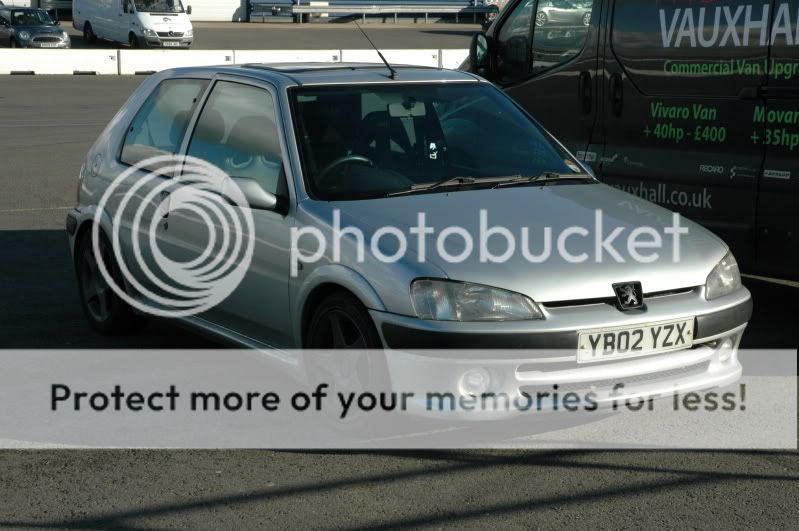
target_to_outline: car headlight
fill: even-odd
[[[414,308],[418,317],[427,320],[452,321],[514,321],[543,319],[544,315],[536,303],[524,295],[496,288],[477,284],[444,280],[428,279],[418,279],[411,284],[411,295]]]
[[[148,28],[143,28],[143,32],[145,36],[152,37],[157,37],[157,33],[153,30]]]
[[[68,33],[67,32],[63,32],[61,37],[63,41],[70,41],[70,37]]]
[[[732,253],[728,252],[724,258],[717,264],[708,276],[706,280],[705,291],[705,296],[707,300],[712,300],[736,291],[742,287],[741,278],[739,267]]]
[[[29,32],[27,31],[21,31],[16,35],[22,40],[30,40],[31,36]]]
[[[193,29],[190,29],[186,31],[184,35],[185,37],[189,37],[189,38],[193,37]]]

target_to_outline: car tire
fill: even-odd
[[[97,36],[93,31],[93,29],[90,23],[86,22],[83,29],[83,41],[92,44],[96,44],[97,40]]]
[[[93,330],[105,335],[122,335],[132,333],[141,328],[145,321],[142,315],[135,313],[132,307],[120,297],[107,283],[101,273],[94,253],[91,230],[86,230],[76,246],[75,265],[81,307]],[[116,285],[124,288],[124,282],[110,243],[102,231],[99,236],[99,248],[105,264]]]
[[[591,18],[591,13],[587,13],[583,15],[582,20],[582,24],[587,27],[590,26]]]
[[[304,345],[306,349],[334,349],[343,348],[355,350],[366,349],[362,355],[353,352],[345,357],[337,357],[334,351],[304,357],[306,373],[312,385],[327,383],[330,387],[331,392],[358,393],[367,391],[375,394],[390,391],[390,379],[381,339],[366,308],[357,298],[345,291],[339,291],[328,296],[318,305],[310,319]],[[349,413],[346,419],[335,421],[332,427],[337,430],[343,430],[353,435],[373,434],[387,427],[370,424],[372,418],[362,410]],[[339,335],[348,340],[342,344],[333,337],[336,333],[331,330],[331,315],[339,320]]]
[[[368,312],[362,303],[355,296],[343,291],[337,291],[327,297],[318,305],[310,319],[304,343],[305,348],[320,349],[382,349],[382,342]]]
[[[536,14],[535,18],[535,22],[534,22],[536,27],[541,27],[545,26],[548,22],[548,17],[545,12],[541,11],[540,11]]]

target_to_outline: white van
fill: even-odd
[[[73,0],[73,28],[83,32],[84,40],[92,43],[99,39],[128,44],[133,48],[161,47],[166,48],[187,48],[193,43],[193,28],[190,20],[191,6],[185,8],[180,0]]]

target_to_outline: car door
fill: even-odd
[[[762,124],[752,122],[753,112],[765,103],[758,89],[767,80],[763,67],[768,56],[771,3],[751,5],[741,0],[722,0],[705,5],[685,0],[659,0],[655,1],[615,0],[609,17],[604,57],[603,151],[599,156],[599,177],[610,184],[674,210],[705,225],[729,243],[742,266],[752,267],[757,187],[764,151],[758,140],[764,133]]]
[[[599,25],[602,0],[595,0],[591,7],[582,8],[583,12],[590,8],[595,15],[588,27],[577,18],[568,16],[561,22],[541,25],[542,15],[553,9],[552,2],[532,0],[520,0],[506,8],[487,34],[494,42],[496,57],[493,79],[572,151],[580,154],[584,153],[591,140],[597,113],[597,101],[596,78],[598,57]],[[569,13],[578,8],[568,3]],[[562,5],[559,17],[564,16]]]
[[[119,153],[119,159],[109,169],[107,177],[110,183],[127,173],[125,180],[120,179],[113,198],[113,211],[119,210],[122,227],[120,234],[125,250],[125,261],[131,272],[133,278],[140,286],[139,292],[150,291],[146,296],[153,301],[160,297],[169,295],[162,284],[161,266],[155,258],[152,242],[158,242],[168,223],[168,202],[176,163],[173,158],[181,149],[190,118],[209,83],[206,79],[177,78],[162,81],[150,94],[129,124]]]
[[[783,0],[776,2],[773,19],[772,42],[767,84],[765,88],[766,107],[756,107],[751,122],[765,129],[760,141],[765,147],[765,161],[759,187],[757,213],[757,269],[765,273],[780,276],[799,277],[799,217],[795,211],[799,202],[799,34],[799,0]]]
[[[206,210],[207,217],[191,210],[182,208],[172,195],[168,227],[164,232],[165,247],[172,249],[176,260],[186,263],[200,258],[203,253],[211,249],[209,258],[198,267],[209,266],[214,259],[230,260],[230,269],[217,269],[223,273],[242,266],[243,275],[228,295],[216,305],[200,315],[202,319],[252,339],[277,347],[293,347],[292,321],[288,292],[291,218],[287,216],[288,192],[283,141],[275,91],[272,87],[223,76],[217,79],[203,105],[186,147],[187,155],[207,162],[242,185],[254,183],[279,198],[279,208],[272,210],[231,206],[243,224],[238,229],[230,217],[222,218]],[[245,247],[251,240],[253,244],[251,257],[245,252],[234,253],[235,247],[222,245],[224,241],[234,242],[238,237]],[[251,216],[253,232],[247,230],[246,216]],[[193,177],[185,170],[182,177],[189,183]],[[220,276],[218,281],[225,283],[230,279]]]

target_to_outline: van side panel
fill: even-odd
[[[615,0],[605,59],[607,101],[604,110],[606,141],[598,172],[601,178],[613,185],[663,205],[707,226],[728,243],[745,269],[754,266],[758,183],[765,151],[758,138],[764,134],[763,124],[752,122],[753,113],[766,102],[758,90],[768,80],[764,67],[768,59],[772,1],[768,0],[721,0],[706,4],[684,0]]]
[[[765,145],[766,155],[758,199],[758,224],[757,257],[758,269],[764,273],[783,276],[799,277],[799,0],[777,1],[772,19],[772,47],[768,71],[765,108],[757,108],[749,120],[765,129],[765,134],[759,141]]]

